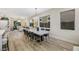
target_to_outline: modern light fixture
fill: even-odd
[[[33,17],[29,20],[31,21],[29,21],[31,25],[32,23],[32,26],[37,27],[38,26],[38,22],[36,17],[34,17],[35,16],[37,16],[37,8],[34,8],[34,14]]]
[[[35,17],[37,14],[37,8],[35,8]]]
[[[35,24],[34,22],[35,27],[38,27],[38,22],[37,17],[33,18],[35,19]],[[35,16],[37,16],[37,8],[35,8]]]

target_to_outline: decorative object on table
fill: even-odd
[[[39,31],[39,27],[37,27],[37,31]]]
[[[60,17],[61,25],[61,29],[74,30],[75,28],[75,9],[71,9],[73,10],[64,11],[60,13]]]

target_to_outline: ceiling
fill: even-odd
[[[35,11],[36,13],[35,8],[0,8],[0,16],[5,16],[3,15],[8,16],[21,16],[25,17],[35,15]],[[38,14],[46,11],[52,8],[37,8],[37,12]]]

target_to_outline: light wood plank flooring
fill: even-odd
[[[23,32],[20,32],[16,30],[17,31],[13,31],[8,34],[8,39],[9,51],[60,51],[71,50],[73,49],[68,47],[68,49],[62,46],[61,46],[53,41],[53,40],[48,39],[47,41],[44,41],[40,43],[34,41],[30,41],[27,37],[26,34],[25,36]],[[71,46],[72,46],[72,45],[71,44]]]

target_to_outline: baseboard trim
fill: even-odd
[[[52,38],[53,40],[53,38],[64,41],[70,43],[74,45],[78,45],[79,47],[79,43],[73,41],[67,40],[64,38],[57,36],[53,35],[55,36],[50,36],[50,38]]]

